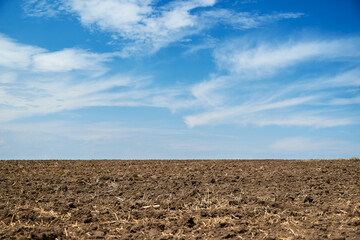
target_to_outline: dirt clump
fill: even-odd
[[[194,160],[178,161],[174,160],[124,161],[117,160],[71,161],[0,161],[0,239],[174,239],[360,239],[360,162],[356,159],[348,160],[316,160],[302,161],[290,160]]]

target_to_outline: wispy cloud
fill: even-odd
[[[65,49],[60,51],[54,52],[49,52],[37,54],[33,56],[33,63],[32,67],[33,71],[38,72],[66,72],[74,70],[87,70],[98,71],[102,72],[106,70],[102,65],[102,63],[108,61],[112,54],[97,54],[93,53],[80,49]]]
[[[49,75],[45,78],[38,77],[37,81],[31,81],[21,79],[29,82],[23,83],[17,82],[9,85],[0,87],[0,121],[7,121],[23,117],[48,114],[69,110],[79,109],[87,107],[104,106],[143,106],[167,108],[173,110],[184,108],[197,104],[194,100],[188,99],[182,100],[184,94],[184,90],[174,89],[162,89],[147,87],[137,87],[138,83],[141,79],[119,75],[106,78],[95,78],[91,80],[87,79],[78,81],[80,76],[74,76],[74,78],[65,77],[56,82],[46,80],[48,76],[54,80],[60,76]]]
[[[191,127],[198,125],[202,125],[212,123],[222,123],[228,121],[228,119],[235,119],[240,120],[237,118],[244,118],[255,113],[265,111],[290,107],[306,103],[314,100],[314,97],[306,97],[302,98],[297,98],[289,99],[282,101],[275,102],[255,103],[245,103],[239,106],[227,107],[223,109],[217,109],[213,111],[207,112],[201,114],[190,116],[185,117],[185,122]],[[258,120],[253,123],[258,123]]]
[[[134,54],[152,54],[174,42],[176,42],[188,36],[195,34],[219,24],[229,25],[237,29],[245,29],[256,28],[262,25],[285,19],[297,18],[302,16],[302,13],[278,13],[263,15],[256,13],[243,12],[238,13],[231,10],[223,9],[210,10],[206,7],[212,7],[216,5],[216,0],[205,0],[197,1],[193,0],[185,1],[172,1],[162,5],[158,1],[150,0],[106,0],[102,1],[92,0],[59,0],[54,2],[47,0],[33,0],[24,6],[26,12],[32,16],[55,16],[57,12],[70,13],[78,17],[81,23],[86,27],[99,29],[103,31],[112,32],[115,37],[115,42],[118,37],[120,42],[124,47],[119,55],[123,57],[128,57]]]
[[[280,69],[288,69],[293,66],[312,61],[328,63],[332,61],[350,63],[359,58],[358,38],[352,38],[326,41],[322,40],[289,42],[282,44],[263,43],[246,47],[240,44],[236,45],[232,42],[215,50],[215,59],[220,67],[226,74],[214,73],[209,80],[194,84],[190,86],[161,88],[151,86],[151,78],[122,74],[106,74],[106,63],[114,58],[114,54],[99,54],[80,49],[66,49],[55,52],[51,52],[46,49],[19,43],[0,35],[0,53],[7,57],[0,59],[0,121],[4,122],[28,116],[49,114],[69,110],[98,106],[141,106],[165,108],[175,111],[181,109],[186,110],[185,123],[191,127],[203,125],[232,123],[245,125],[250,124],[260,126],[275,125],[288,126],[331,127],[351,124],[357,121],[348,115],[341,117],[335,115],[342,110],[336,106],[359,103],[358,91],[354,90],[350,95],[344,96],[346,92],[359,86],[359,68],[333,69],[327,73],[311,79],[289,75],[286,82],[271,81],[276,77]],[[252,80],[254,75],[258,76],[255,85]],[[265,70],[259,74],[259,70]]]
[[[224,9],[217,9],[204,12],[202,15],[204,22],[210,21],[212,23],[219,23],[232,26],[233,28],[241,30],[245,30],[255,28],[278,21],[286,19],[295,19],[303,16],[303,13],[293,13],[291,12],[287,13],[283,13],[263,14],[248,12],[236,12],[232,10]]]
[[[38,54],[43,53],[45,50],[41,48],[22,44],[20,44],[0,34],[0,66],[12,69],[28,69],[32,63],[32,56]]]
[[[256,0],[227,1],[207,0],[23,0],[18,3],[4,5],[5,15],[4,23],[11,21],[12,28],[4,28],[0,36],[0,158],[30,157],[35,158],[62,157],[77,158],[110,157],[133,158],[142,157],[221,158],[232,157],[291,157],[352,156],[360,148],[355,137],[358,133],[360,97],[360,37],[352,20],[354,12],[348,14],[335,26],[326,25],[329,16],[321,15],[318,8],[305,3],[303,12],[288,11],[277,3],[270,9]],[[63,33],[64,41],[42,41]],[[7,35],[24,26],[28,28],[21,34]],[[317,30],[304,29],[310,22],[318,26]],[[328,11],[337,11],[335,4]],[[344,11],[352,7],[344,4]],[[64,27],[54,28],[58,23]],[[19,12],[19,3],[24,11]]]
[[[283,88],[278,94],[287,94],[291,92],[297,92],[297,93],[301,91],[305,92],[314,91],[319,91],[324,90],[328,91],[332,89],[343,90],[344,88],[350,90],[348,89],[354,88],[356,92],[356,87],[360,86],[360,68],[351,68],[349,69],[341,69],[335,72],[331,71],[325,73],[318,77],[312,78],[303,78],[285,86]]]
[[[212,107],[221,106],[224,102],[226,98],[221,92],[222,89],[225,89],[229,87],[228,84],[228,80],[226,76],[222,77],[215,77],[208,81],[202,82],[196,84],[191,88],[191,92],[193,96],[199,100],[205,107],[208,106]]]
[[[38,0],[26,5],[25,8],[33,15],[42,16],[47,14],[54,15],[54,9],[64,12],[68,12],[78,16],[80,21],[84,26],[114,33],[124,41],[132,42],[124,48],[120,54],[125,57],[135,52],[145,51],[151,54],[172,42],[180,40],[185,36],[198,32],[199,30],[198,16],[190,12],[194,9],[211,6],[215,5],[215,0],[189,1],[185,1],[171,2],[162,6],[156,6],[156,2],[151,0],[140,1],[122,0],[108,0],[102,1],[92,0],[88,1],[82,0],[73,0],[57,2],[53,5],[50,1]]]
[[[360,57],[360,48],[359,46],[360,38],[351,38],[335,40],[313,40],[293,41],[276,43],[270,42],[258,42],[253,39],[242,38],[226,44],[222,47],[215,50],[214,56],[219,67],[232,73],[239,74],[243,77],[250,78],[257,78],[276,74],[279,70],[300,64],[301,63],[311,61],[325,61],[337,59],[344,61],[348,58],[356,57]]]
[[[19,43],[0,34],[0,121],[7,121],[21,117],[37,114],[46,114],[60,111],[104,104],[106,104],[106,99],[101,97],[101,92],[116,87],[125,87],[135,83],[137,80],[130,81],[127,77],[114,76],[103,80],[99,77],[107,71],[103,63],[111,59],[111,54],[99,54],[93,53],[80,49],[66,49],[55,52],[51,52],[46,49]],[[114,101],[120,97],[113,97]]]
[[[52,17],[57,15],[62,10],[64,10],[63,1],[61,0],[28,0],[23,2],[23,8],[26,14],[30,16],[48,16]]]
[[[37,115],[43,115],[88,107],[105,106],[142,106],[166,108],[172,111],[185,108],[201,105],[200,101],[190,95],[189,87],[170,87],[164,88],[151,86],[151,77],[121,74],[106,74],[106,67],[105,63],[113,59],[113,54],[99,54],[80,49],[66,49],[52,53],[46,49],[18,43],[11,39],[0,35],[0,49],[0,53],[3,57],[0,61],[0,123],[20,118]]]
[[[214,50],[214,56],[219,68],[227,73],[195,85],[192,90],[193,95],[208,107],[203,113],[190,115],[184,118],[186,124],[191,127],[202,125],[231,123],[246,125],[250,124],[260,126],[272,125],[287,126],[329,127],[349,125],[358,122],[349,115],[340,117],[336,115],[343,111],[335,106],[345,104],[358,104],[358,99],[359,75],[359,68],[333,68],[315,78],[308,78],[297,71],[298,67],[307,63],[328,64],[332,62],[340,62],[345,66],[352,66],[360,57],[360,38],[352,38],[332,40],[303,40],[273,43],[272,41],[254,44],[246,38],[238,39]],[[291,73],[284,76],[279,70],[284,70]],[[349,89],[356,89],[349,94]],[[293,76],[291,72],[295,72],[297,77]],[[345,98],[341,96],[345,94],[349,96]]]
[[[202,50],[208,49],[212,49],[216,47],[217,44],[219,44],[219,39],[213,38],[215,37],[207,36],[201,43],[197,44],[191,44],[187,46],[189,48],[183,53],[186,55],[193,54],[198,52]]]
[[[96,54],[82,49],[74,48],[65,49],[55,52],[51,52],[46,49],[34,46],[22,44],[15,41],[0,34],[0,66],[10,69],[17,70],[25,70],[37,72],[67,72],[75,70],[84,70],[88,72],[99,74],[106,72],[106,68],[102,64],[107,61],[114,55],[112,53],[108,54]]]
[[[345,71],[332,77],[324,77],[323,79],[319,79],[319,83],[326,86],[335,87],[359,87],[360,85],[360,68],[355,68],[348,71]]]

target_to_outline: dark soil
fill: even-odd
[[[222,161],[124,161],[110,160],[84,161],[0,161],[0,239],[268,239],[360,239],[360,160],[287,161],[283,160],[255,161],[228,160]]]

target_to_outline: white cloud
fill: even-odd
[[[135,95],[145,96],[146,90],[138,90],[138,95],[136,89],[129,90],[129,86],[132,84],[128,77],[117,76],[107,79],[103,79],[83,80],[70,78],[58,79],[59,77],[52,76],[54,81],[49,81],[45,78],[41,78],[38,76],[36,81],[29,81],[24,84],[19,85],[15,84],[2,90],[4,96],[0,100],[0,104],[4,105],[0,109],[0,121],[8,121],[16,118],[40,114],[46,114],[92,106],[108,106],[120,104],[126,105],[135,104],[139,101]],[[116,87],[122,88],[121,92],[105,94],[105,92]]]
[[[80,109],[85,107],[106,106],[143,106],[167,108],[173,111],[178,109],[187,108],[199,104],[196,100],[187,97],[187,90],[180,88],[169,88],[165,89],[157,88],[152,88],[148,83],[150,79],[133,76],[116,75],[105,77],[84,76],[76,74],[48,73],[40,75],[36,73],[26,73],[28,74],[19,76],[20,81],[16,81],[0,87],[0,122],[6,122],[11,120],[30,116],[50,114],[68,110]]]
[[[54,16],[58,14],[59,10],[63,10],[63,1],[61,0],[25,0],[23,4],[23,8],[27,15],[32,16]]]
[[[301,63],[315,60],[327,62],[335,60],[343,63],[360,57],[359,38],[322,41],[289,41],[282,44],[260,43],[251,46],[243,39],[236,44],[230,43],[216,50],[214,55],[218,65],[228,71],[227,75],[213,75],[209,80],[195,84],[191,87],[175,88],[152,88],[143,83],[144,79],[119,75],[115,76],[99,77],[106,69],[103,63],[112,60],[113,54],[98,54],[80,49],[64,49],[53,53],[45,49],[18,43],[0,35],[0,49],[4,49],[6,58],[0,60],[1,69],[0,82],[0,121],[7,121],[23,117],[95,106],[143,106],[167,108],[173,111],[180,109],[205,109],[205,112],[185,116],[185,123],[191,127],[210,124],[236,123],[263,126],[267,125],[325,127],[341,126],[355,123],[352,118],[345,116],[340,118],[311,109],[315,112],[304,111],[303,106],[334,106],[348,104],[358,104],[359,100],[356,93],[346,98],[336,95],[334,89],[340,87],[346,88],[359,86],[359,69],[356,68],[340,72],[335,70],[335,74],[308,80],[297,80],[289,79],[288,83],[277,84],[276,81],[267,86],[261,81],[279,71]],[[169,9],[191,9],[198,5],[191,2],[168,5]],[[250,84],[253,75],[257,75],[260,81],[255,86]],[[100,74],[91,74],[95,70]],[[84,77],[82,71],[88,74]],[[75,71],[70,74],[65,73]]]
[[[221,124],[229,123],[234,124],[264,126],[272,125],[287,126],[302,126],[319,128],[349,125],[357,122],[351,114],[342,115],[345,112],[335,106],[347,104],[358,104],[359,100],[357,87],[360,85],[359,68],[343,67],[350,66],[360,58],[360,38],[351,38],[334,40],[290,41],[274,44],[273,41],[257,43],[254,39],[245,38],[228,43],[214,51],[214,56],[221,71],[225,69],[226,73],[194,85],[191,92],[207,109],[202,113],[189,115],[184,118],[186,124],[190,127],[202,125]],[[332,67],[326,72],[315,78],[308,78],[296,69],[303,63],[329,64],[334,62],[343,64],[341,68]],[[287,73],[292,66],[296,76],[289,74],[286,78],[282,76],[278,79],[280,69]]]
[[[45,49],[34,46],[19,43],[0,34],[0,66],[10,69],[17,70],[29,70],[37,72],[67,72],[75,70],[80,70],[87,71],[91,73],[97,72],[97,74],[104,73],[106,70],[103,63],[109,60],[114,54],[96,54],[82,49],[72,48],[60,50],[61,51],[51,52]]]
[[[226,77],[217,77],[219,78],[214,78],[209,81],[203,82],[196,84],[191,88],[191,92],[193,95],[195,97],[206,106],[212,106],[210,107],[220,106],[222,105],[226,97],[221,94],[217,93],[221,91],[220,90],[228,87],[228,85]]]
[[[1,65],[0,72],[0,123],[24,117],[54,113],[69,110],[98,106],[146,106],[167,108],[173,111],[199,105],[199,101],[192,97],[188,88],[154,88],[149,85],[150,77],[125,76],[120,74],[103,76],[107,68],[102,63],[112,60],[113,54],[97,54],[85,50],[73,48],[52,52],[39,48],[18,43],[6,37],[0,36],[0,48],[6,49],[1,53],[6,58],[0,60]]]
[[[205,0],[171,1],[165,4],[154,0],[105,0],[101,1],[95,0],[60,0],[54,2],[47,0],[33,0],[24,6],[26,12],[33,16],[52,16],[56,15],[56,11],[70,13],[78,17],[81,23],[85,26],[90,28],[94,28],[113,33],[114,38],[114,42],[119,41],[124,47],[119,55],[123,57],[127,57],[136,54],[152,54],[174,42],[181,41],[184,37],[196,34],[215,25],[220,23],[231,26],[238,29],[245,29],[256,28],[262,25],[283,19],[298,18],[304,14],[298,13],[276,13],[267,15],[263,15],[255,13],[242,12],[238,13],[234,11],[223,9],[210,10],[203,7],[212,7],[216,4],[216,0]]]
[[[246,75],[242,76],[241,71],[250,73],[261,67],[273,69],[286,68],[291,64],[295,65],[300,61],[307,61],[315,56],[322,58],[328,57],[323,61],[329,61],[333,58],[345,60],[350,57],[358,56],[358,49],[353,45],[357,39],[352,39],[334,41],[317,41],[302,43],[287,43],[271,50],[261,45],[250,50],[244,49],[245,53],[250,52],[255,54],[244,54],[237,49],[233,50],[233,59],[240,59],[245,63],[240,66],[240,70],[233,71],[231,65],[228,75],[219,76],[213,75],[210,80],[195,84],[191,87],[173,88],[152,88],[146,79],[119,75],[103,77],[95,74],[87,74],[94,70],[103,73],[105,68],[101,63],[111,60],[112,54],[98,54],[80,49],[66,49],[55,52],[50,52],[45,49],[38,51],[31,51],[25,55],[22,70],[15,73],[10,64],[4,63],[0,76],[0,110],[0,121],[7,121],[28,116],[54,113],[62,111],[97,106],[142,106],[168,108],[173,111],[180,109],[205,109],[205,112],[185,116],[185,123],[191,127],[202,125],[227,123],[250,124],[261,126],[267,125],[325,127],[341,126],[355,123],[350,117],[339,118],[315,111],[315,113],[305,112],[301,107],[308,106],[357,104],[359,100],[356,94],[347,98],[333,97],[333,91],[325,90],[341,87],[359,87],[359,70],[355,68],[329,76],[309,80],[293,81],[277,86],[276,82],[269,85],[260,82],[255,85],[251,85]],[[41,49],[35,47],[19,44],[9,38],[1,37],[2,42],[12,47],[15,57],[18,49]],[[319,46],[317,53],[300,53],[309,46],[318,46],[318,42],[322,42],[328,48],[329,53]],[[274,63],[270,61],[270,54],[274,54]],[[284,59],[275,56],[284,54]],[[87,73],[85,79],[81,71]],[[348,45],[343,48],[340,43]],[[355,50],[349,52],[350,47]],[[249,55],[249,62],[245,59]],[[75,71],[70,74],[65,72]],[[295,110],[300,111],[297,115]]]
[[[350,88],[355,87],[355,88],[360,86],[360,71],[359,67],[354,69],[344,70],[340,70],[335,73],[327,73],[317,78],[303,79],[297,82],[287,86],[282,89],[281,94],[287,94],[291,92],[308,91],[317,91],[333,89],[337,89],[339,90],[343,88]]]
[[[108,0],[102,1],[92,0],[88,1],[80,0],[64,1],[68,11],[78,15],[81,22],[84,26],[91,27],[95,26],[102,30],[116,33],[123,39],[134,42],[124,48],[121,55],[125,57],[134,52],[138,53],[141,51],[145,51],[149,53],[153,53],[172,42],[178,41],[185,36],[199,31],[198,17],[189,12],[196,8],[211,6],[215,4],[214,0],[170,2],[166,5],[159,7],[155,7],[155,2],[150,0],[141,1],[119,0]]]
[[[150,5],[151,1],[147,0],[143,1],[119,0],[121,1],[111,0],[100,1],[92,0],[88,1],[78,0],[67,1],[66,5],[70,8],[68,10],[74,12],[78,14],[82,23],[85,25],[89,25],[96,24],[101,28],[105,30],[120,31],[130,31],[129,26],[135,23],[135,24],[141,21],[145,16],[152,13],[152,8]]]
[[[322,80],[322,84],[324,84],[326,86],[332,86],[337,87],[350,86],[359,87],[360,85],[360,70],[359,68],[355,68],[348,71],[342,72],[342,73],[330,78],[324,79]]]
[[[193,54],[199,52],[200,50],[209,49],[215,48],[218,43],[219,45],[219,39],[214,38],[210,36],[208,36],[204,41],[200,43],[201,44],[187,46],[188,48],[184,53],[184,55]]]
[[[185,117],[185,123],[191,127],[195,127],[193,126],[208,124],[212,122],[219,123],[226,122],[227,120],[232,118],[243,117],[247,115],[255,113],[273,109],[285,108],[302,104],[309,102],[315,99],[314,97],[306,97],[302,98],[295,98],[277,102],[270,102],[260,103],[252,104],[254,103],[245,104],[238,106],[228,107],[196,115],[189,116]]]
[[[326,100],[323,95],[298,97],[291,97],[299,94],[295,91],[301,91],[301,89],[297,89],[293,92],[289,91],[282,100],[278,98],[284,96],[278,95],[273,95],[274,89],[268,93],[262,93],[263,97],[267,97],[269,99],[255,99],[247,101],[239,105],[233,105],[227,106],[223,104],[219,106],[213,106],[209,103],[210,109],[202,113],[185,116],[184,121],[190,127],[205,125],[211,125],[232,124],[241,125],[264,126],[295,126],[319,128],[324,128],[350,125],[356,123],[356,120],[348,114],[340,117],[338,109],[332,109],[327,111],[318,107],[326,104]],[[357,104],[359,100],[358,98],[344,100],[337,99],[330,103],[333,105],[339,104]],[[247,94],[248,97],[259,95],[256,91]],[[211,96],[211,94],[206,96]]]
[[[342,59],[360,56],[360,38],[353,38],[328,41],[291,41],[286,43],[274,44],[264,42],[258,43],[254,46],[254,40],[244,38],[227,44],[223,47],[218,49],[214,52],[214,56],[219,67],[232,73],[239,74],[247,78],[256,78],[273,75],[282,69],[293,66],[306,61],[313,60],[323,60],[328,61],[331,59]]]
[[[102,63],[108,60],[110,58],[104,54],[99,54],[91,53],[81,49],[65,49],[55,52],[49,52],[33,55],[33,63],[32,67],[33,71],[38,72],[66,72],[74,70],[91,70],[91,71],[103,69]]]
[[[32,55],[39,54],[45,52],[45,49],[18,43],[0,34],[0,66],[12,69],[27,69],[31,65],[32,61]]]
[[[209,22],[221,23],[226,25],[230,25],[236,29],[245,30],[255,28],[271,23],[285,19],[293,19],[301,17],[305,14],[301,13],[280,13],[266,14],[262,15],[257,13],[243,12],[236,12],[232,10],[224,9],[215,9],[217,10],[212,10],[204,12],[201,16],[205,22],[211,21]]]

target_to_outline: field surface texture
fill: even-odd
[[[0,161],[0,239],[269,239],[360,239],[360,161],[352,160],[294,161],[278,160],[244,161],[238,160],[212,161],[130,161],[102,160],[104,161]]]

